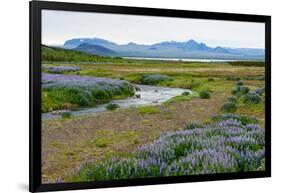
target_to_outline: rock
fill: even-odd
[[[135,91],[140,91],[141,89],[139,87],[135,87]]]
[[[154,101],[151,102],[153,103],[158,103],[158,101],[156,100]]]
[[[135,94],[136,99],[137,98],[141,98],[141,95],[139,94]]]
[[[154,92],[158,92],[159,91],[155,89]]]
[[[68,110],[54,110],[56,111],[52,111],[51,114],[56,115],[61,115],[62,113],[71,112]]]

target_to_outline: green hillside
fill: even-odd
[[[113,60],[109,57],[106,57],[94,55],[90,55],[79,51],[69,50],[61,48],[51,47],[43,45],[41,46],[42,52],[42,61],[45,62],[93,62],[104,61]]]

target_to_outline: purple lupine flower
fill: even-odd
[[[131,165],[134,164],[134,177],[156,176],[167,175],[184,175],[207,174],[227,172],[236,172],[238,167],[244,171],[255,171],[264,157],[264,130],[259,125],[251,124],[246,125],[241,123],[239,115],[233,114],[221,115],[221,118],[214,124],[205,125],[204,128],[197,128],[190,130],[171,131],[166,133],[162,133],[158,139],[149,144],[142,145],[136,149],[137,153],[132,155],[132,157],[119,159],[115,158],[97,164],[97,169],[100,173],[95,180],[106,179],[106,173],[102,174],[102,170],[111,172],[111,168],[120,168],[120,175],[116,174],[112,170],[112,175],[107,176],[110,179],[117,179],[127,177],[131,177]],[[179,156],[175,151],[179,148],[185,149]],[[123,177],[123,167],[127,169],[127,175]]]
[[[81,175],[82,165],[82,164],[78,167],[77,174],[79,177]]]
[[[48,66],[44,65],[43,67],[42,65],[42,69],[44,69],[51,73],[56,73],[71,72],[79,71],[82,70],[78,67],[74,66]]]

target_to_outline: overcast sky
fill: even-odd
[[[181,18],[156,17],[152,16],[139,16],[115,14],[90,13],[80,12],[57,11],[43,10],[42,17],[42,38],[43,44],[54,45],[63,44],[66,40],[74,38],[102,38],[120,44],[125,44],[131,42],[142,44],[151,44],[163,41],[185,41],[193,39],[199,42],[203,42],[212,47],[220,46],[227,47],[254,48],[264,48],[265,36],[265,27],[263,23],[245,22],[220,21],[216,20],[189,19]]]

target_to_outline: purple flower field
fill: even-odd
[[[240,172],[260,170],[264,161],[265,150],[264,129],[259,126],[254,119],[233,114],[222,115],[216,116],[214,122],[210,124],[196,124],[200,126],[192,129],[164,133],[156,140],[152,143],[143,145],[136,149],[131,156],[124,158],[113,157],[97,163],[93,160],[86,160],[76,171],[72,171],[67,177],[72,181],[88,181],[135,178],[167,176],[209,174],[232,172]]]
[[[134,86],[126,81],[95,77],[85,76],[72,75],[56,74],[42,73],[42,89],[43,93],[42,102],[42,112],[50,112],[50,111],[63,109],[72,105],[77,107],[85,107],[103,103],[111,100],[115,97],[123,98],[131,96],[134,94]]]
[[[78,67],[72,66],[43,66],[42,68],[46,70],[51,73],[57,73],[70,72],[74,72],[82,70]]]
[[[72,75],[54,74],[42,73],[42,87],[45,88],[57,88],[72,87],[89,88],[97,86],[103,86],[104,88],[109,87],[115,87],[117,88],[125,84],[131,84],[126,81],[113,79],[107,78],[96,77],[86,76]]]

